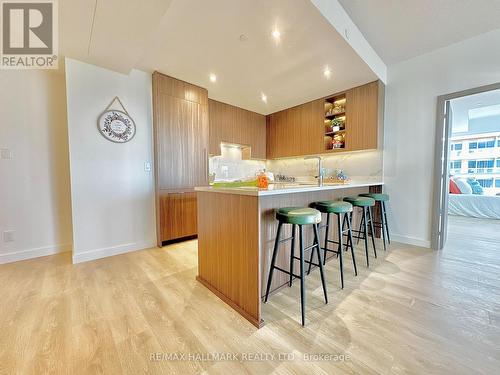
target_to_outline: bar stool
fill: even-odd
[[[369,197],[373,199],[380,204],[380,222],[374,221],[374,227],[382,229],[382,234],[384,249],[385,252],[386,248],[386,235],[387,237],[387,241],[390,245],[390,237],[388,224],[387,219],[385,202],[389,200],[389,195],[382,193],[367,193],[363,194],[359,194],[362,196]]]
[[[330,200],[332,201],[321,201],[313,203],[313,207],[326,214],[326,224],[318,228],[325,228],[325,234],[324,243],[323,264],[326,264],[326,256],[327,252],[332,252],[336,254],[339,259],[341,286],[343,290],[344,286],[343,263],[343,256],[342,254],[344,245],[343,236],[347,235],[347,243],[345,244],[346,252],[350,245],[355,275],[357,275],[357,270],[354,251],[354,244],[352,235],[351,224],[349,213],[353,211],[353,207],[351,203],[347,202]],[[338,241],[328,239],[331,213],[337,215],[338,233]],[[338,245],[338,249],[335,250],[327,248],[329,243],[333,243]],[[313,254],[311,251],[308,273],[310,272],[313,258]],[[344,229],[347,223],[347,230]]]
[[[265,303],[267,302],[273,275],[275,269],[285,273],[289,275],[289,286],[292,286],[292,278],[296,277],[300,278],[301,295],[301,303],[302,325],[305,326],[305,281],[304,262],[310,263],[304,259],[304,251],[311,249],[311,252],[316,251],[319,259],[321,259],[320,252],[318,225],[321,221],[321,214],[318,210],[311,208],[293,207],[277,209],[276,218],[279,222],[274,247],[267,285],[265,299]],[[275,265],[279,243],[292,240],[290,258],[290,270],[287,271]],[[312,225],[314,232],[314,242],[311,246],[304,247],[303,230],[303,225]],[[322,285],[325,299],[325,303],[328,303],[327,291],[322,264],[320,260],[319,263],[314,265],[319,266]],[[283,224],[292,224],[292,236],[288,238],[280,239],[281,232]],[[300,256],[296,257],[294,254],[296,225],[299,227]],[[300,275],[293,274],[293,267],[294,259],[300,260]]]
[[[363,215],[360,224],[359,230],[353,230],[356,234],[354,237],[358,239],[364,239],[365,245],[365,250],[367,267],[369,267],[368,240],[368,225],[370,225],[370,231],[374,253],[375,259],[377,256],[374,235],[374,230],[371,209],[375,204],[375,200],[372,198],[361,196],[344,197],[344,201],[351,203],[355,207],[361,208]],[[364,235],[361,238],[361,232]],[[351,213],[351,221],[352,219],[352,211]]]

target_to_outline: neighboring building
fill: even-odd
[[[485,194],[490,195],[495,195],[500,193],[500,131],[479,134],[461,133],[454,133],[450,139],[451,150],[450,157],[450,174],[457,177],[475,177],[476,179],[485,190]]]

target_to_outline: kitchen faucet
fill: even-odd
[[[305,157],[304,160],[313,159],[317,159],[318,161],[318,175],[314,177],[318,179],[318,185],[319,187],[323,186],[322,159],[320,156],[307,156],[309,157]]]

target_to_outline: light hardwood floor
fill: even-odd
[[[340,374],[344,373],[359,374],[495,374],[500,370],[500,230],[495,222],[497,230],[486,238],[480,234],[486,227],[459,219],[452,222],[449,246],[441,252],[393,243],[388,252],[379,251],[379,259],[373,262],[370,270],[365,268],[361,248],[358,252],[359,277],[353,277],[350,258],[346,257],[346,288],[340,291],[336,261],[327,265],[330,304],[323,303],[318,270],[307,279],[307,327],[300,327],[299,283],[271,297],[263,312],[267,324],[259,331],[195,280],[197,267],[196,240],[159,249],[146,250],[77,265],[71,265],[69,253],[0,266],[0,374],[140,374],[144,373],[187,374],[194,373],[229,374],[251,373],[258,374]],[[264,355],[285,353],[295,357],[293,361],[276,359],[267,361],[151,361],[150,355],[156,353],[258,353]],[[345,361],[322,360],[308,361],[302,355],[307,354],[344,354]],[[477,235],[465,235],[471,228],[479,230]]]

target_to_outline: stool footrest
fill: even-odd
[[[287,238],[281,239],[278,241],[280,243],[289,241],[295,238],[295,236],[292,236]]]
[[[288,271],[281,268],[277,266],[274,266],[274,269],[278,270],[286,274],[290,275],[294,277],[300,278],[300,275],[294,274],[292,274]]]
[[[353,228],[352,232],[357,233],[361,233],[361,234],[365,232],[362,230],[354,230]],[[370,227],[368,226],[367,230],[370,230]],[[353,236],[355,237],[354,234]]]
[[[319,266],[319,265],[313,262],[309,261],[305,259],[304,258],[304,263],[310,264],[315,266]],[[300,260],[300,257],[293,256],[294,259],[299,260]],[[275,267],[276,269],[276,266]]]
[[[319,245],[314,244],[309,246],[308,246],[304,248],[304,252],[308,250],[312,249],[318,246]]]
[[[323,248],[324,251],[327,251],[332,253],[339,254],[339,251],[338,250],[334,250],[326,248]]]
[[[292,276],[298,278],[302,277],[301,276],[296,274],[291,274],[290,271],[285,270],[277,266],[274,266],[274,269],[278,270],[284,273]],[[316,263],[307,261],[308,260],[304,260],[305,263],[310,264],[313,266],[320,267],[320,265]],[[294,257],[294,259],[300,260],[300,258]]]
[[[327,242],[330,243],[339,244],[339,241],[333,240],[328,239]],[[343,245],[346,245],[346,243],[344,240]],[[348,236],[347,234],[343,234],[344,236]]]

